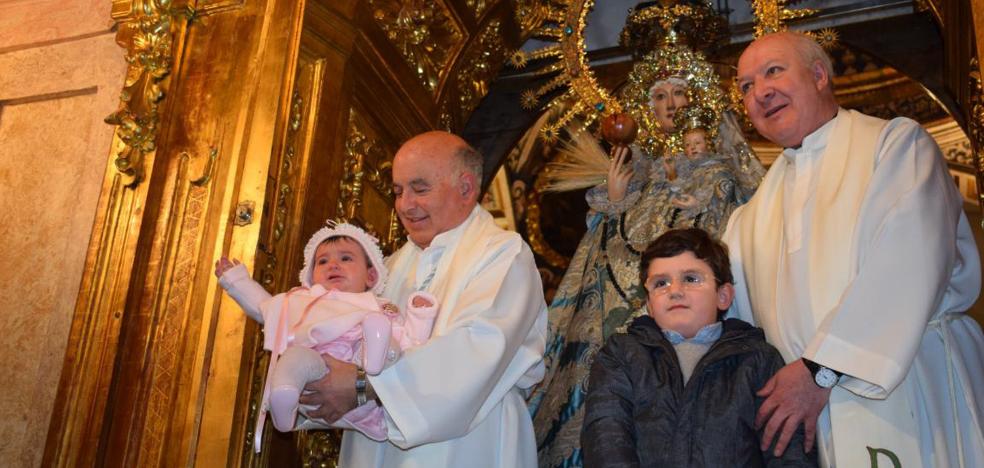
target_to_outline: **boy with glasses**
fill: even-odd
[[[800,428],[783,457],[774,457],[771,450],[760,450],[761,434],[754,429],[755,415],[763,399],[755,394],[784,363],[777,350],[765,342],[763,331],[737,319],[722,320],[734,297],[733,281],[726,247],[699,229],[670,230],[655,240],[641,256],[640,277],[648,292],[647,315],[635,319],[625,334],[614,334],[600,350],[591,368],[581,442],[586,466],[712,467],[727,466],[816,466],[816,453],[803,452],[803,432]]]

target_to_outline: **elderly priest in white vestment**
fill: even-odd
[[[804,35],[786,32],[760,37],[746,49],[738,61],[738,84],[752,122],[762,135],[785,148],[748,204],[734,211],[724,238],[731,250],[737,295],[732,312],[764,329],[769,342],[779,349],[787,363],[760,392],[765,399],[755,422],[764,428],[766,440],[779,439],[775,450],[781,452],[796,426],[804,423],[809,447],[815,434],[823,467],[984,467],[984,407],[984,342],[979,325],[963,312],[975,302],[981,286],[979,256],[960,198],[935,141],[914,121],[904,118],[885,121],[840,108],[833,97],[831,64],[822,49]]]
[[[404,304],[412,291],[425,290],[436,296],[440,307],[429,342],[410,350],[377,376],[368,376],[368,387],[358,393],[356,366],[326,357],[331,372],[322,380],[308,386],[314,393],[303,398],[302,403],[322,406],[308,415],[333,420],[357,406],[357,400],[375,397],[385,410],[388,440],[379,443],[351,430],[344,433],[339,466],[358,468],[387,467],[535,467],[536,451],[532,424],[524,399],[527,390],[542,379],[546,329],[546,306],[532,252],[518,234],[499,229],[488,212],[477,204],[482,176],[482,157],[458,136],[437,131],[421,134],[405,143],[394,157],[393,182],[397,213],[411,240],[387,260],[391,276],[383,294],[396,304]]]

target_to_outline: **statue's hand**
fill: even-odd
[[[671,202],[675,207],[683,209],[689,209],[693,208],[697,206],[697,200],[694,196],[686,194],[682,194],[675,197]]]
[[[614,202],[618,202],[625,198],[629,182],[633,173],[632,167],[626,161],[629,154],[629,148],[626,146],[615,146],[612,151],[612,156],[607,179],[607,188],[609,201]]]
[[[667,180],[672,181],[676,179],[677,175],[675,166],[672,161],[670,156],[662,158],[662,163],[666,174]]]

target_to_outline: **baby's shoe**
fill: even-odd
[[[269,401],[270,407],[270,414],[275,428],[282,432],[288,432],[292,430],[295,424],[300,393],[300,389],[291,385],[283,385],[272,388]]]

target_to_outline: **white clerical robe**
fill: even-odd
[[[389,299],[403,301],[415,290],[426,290],[436,297],[440,306],[430,340],[418,348],[407,351],[394,365],[368,378],[386,409],[389,442],[376,442],[356,432],[345,431],[339,465],[348,468],[397,467],[536,467],[536,448],[531,419],[524,400],[525,392],[543,378],[547,318],[541,283],[531,251],[518,234],[498,229],[489,213],[477,206],[463,224],[437,236],[423,251],[410,241],[389,259],[390,279],[383,294]]]
[[[798,150],[786,150],[769,171],[755,196],[732,214],[724,239],[730,249],[737,293],[731,314],[764,328],[768,341],[779,349],[788,363],[802,356],[844,373],[818,423],[822,465],[853,467],[984,466],[984,409],[978,396],[984,393],[984,338],[978,325],[963,313],[977,298],[981,285],[979,257],[961,202],[936,143],[916,122],[902,118],[887,122],[841,109],[836,118],[806,138]]]

